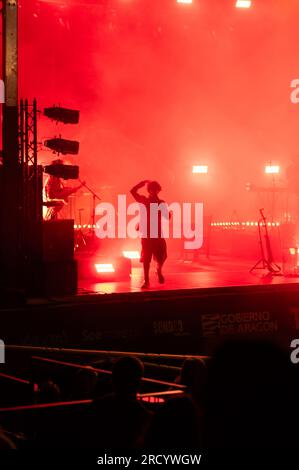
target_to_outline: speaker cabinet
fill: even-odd
[[[75,295],[77,292],[77,280],[78,276],[77,269],[77,263],[74,259],[69,261],[43,262],[34,266],[32,273],[31,292],[32,295],[47,296],[54,296]]]
[[[34,231],[36,237],[32,237],[37,248],[30,250],[33,254],[29,270],[28,281],[28,286],[29,290],[32,295],[46,296],[73,295],[77,293],[77,278],[78,276],[77,263],[74,259],[74,220],[58,220],[56,221],[43,221]]]
[[[74,259],[74,220],[58,220],[56,221],[44,221],[42,229],[43,249],[43,261],[48,262],[69,261]]]

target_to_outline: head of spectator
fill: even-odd
[[[129,356],[127,357],[123,357],[117,360],[113,367],[112,373],[113,383],[115,391],[118,395],[129,396],[136,396],[141,384],[141,380],[143,375],[144,369],[142,362],[138,359],[134,357]]]
[[[97,385],[98,377],[97,372],[93,370],[89,365],[84,368],[79,370],[74,377],[74,381],[72,394],[72,398],[79,399],[77,400],[84,399],[89,399],[94,397],[95,390]]]
[[[198,358],[189,358],[184,361],[178,381],[180,384],[185,385],[188,389],[188,391],[197,402],[201,402],[203,395],[206,382],[207,368],[205,363],[202,359]]]
[[[38,398],[39,403],[48,403],[59,402],[61,399],[61,393],[59,387],[59,386],[50,379],[41,384],[40,387],[39,391]]]

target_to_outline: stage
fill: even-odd
[[[250,270],[255,263],[247,260],[243,261],[218,256],[208,259],[205,257],[196,262],[188,261],[171,261],[165,264],[165,274],[166,282],[162,286],[158,282],[154,268],[152,268],[151,277],[150,288],[145,291],[149,293],[158,292],[176,291],[181,289],[194,290],[217,288],[250,286],[294,284],[299,283],[299,277],[279,275],[275,276],[267,275],[267,271],[259,269],[250,274]],[[98,283],[90,280],[79,280],[79,295],[90,294],[107,294],[130,293],[144,292],[141,288],[143,281],[142,267],[136,263],[132,268],[130,280],[118,282],[117,281],[101,282]]]
[[[159,287],[153,271],[151,288],[145,291],[141,290],[142,272],[140,268],[133,268],[131,280],[126,282],[94,283],[86,280],[79,283],[78,295],[74,296],[54,297],[46,299],[30,298],[18,306],[2,308],[2,317],[6,319],[2,323],[1,334],[7,345],[24,345],[28,346],[83,350],[107,350],[163,354],[209,354],[226,339],[232,336],[265,338],[288,347],[292,339],[298,336],[299,324],[299,277],[265,276],[259,270],[254,274],[248,273],[252,264],[222,259],[203,259],[196,263],[176,262],[169,262],[165,271],[166,281],[165,285]]]

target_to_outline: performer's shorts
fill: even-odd
[[[150,263],[153,257],[157,263],[162,264],[164,263],[167,257],[167,249],[166,242],[164,238],[142,238],[141,242],[142,244],[142,249],[140,261],[144,263]]]

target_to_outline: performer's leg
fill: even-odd
[[[166,243],[164,239],[157,239],[156,242],[155,252],[154,254],[157,265],[156,271],[157,273],[158,279],[160,284],[164,284],[165,280],[162,271],[163,266],[167,257],[167,250]]]
[[[147,239],[142,239],[142,245],[141,262],[143,263],[144,281],[142,288],[146,289],[147,288],[149,287],[149,278],[150,264],[152,256],[152,252],[151,241]]]
[[[144,289],[149,287],[149,277],[150,263],[148,261],[144,261],[143,263],[144,277],[144,282],[142,286]]]
[[[165,279],[162,273],[162,268],[164,263],[157,263],[157,270],[156,270],[158,278],[160,284],[164,284],[165,283]]]

